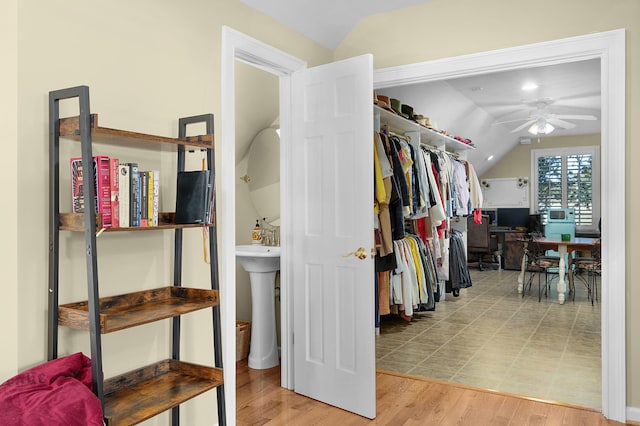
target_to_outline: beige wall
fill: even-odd
[[[0,180],[3,184],[3,207],[0,211],[0,223],[4,224],[2,234],[2,244],[0,252],[0,267],[2,271],[2,296],[0,300],[0,323],[5,325],[1,334],[3,349],[0,353],[0,382],[16,374],[19,368],[18,353],[19,330],[16,326],[18,317],[18,257],[16,248],[19,240],[16,224],[18,220],[18,149],[17,145],[18,123],[17,105],[18,101],[17,79],[18,75],[17,0],[8,0],[3,3],[0,15],[0,52],[3,52],[2,66],[0,70],[0,127],[3,131],[3,156],[5,164],[0,169]]]
[[[17,356],[3,350],[0,359],[2,382],[18,369],[25,369],[46,359],[46,332],[48,253],[48,91],[84,84],[90,86],[91,110],[100,114],[100,123],[104,126],[170,136],[177,136],[177,118],[213,111],[218,130],[222,119],[220,96],[221,27],[226,25],[316,65],[330,61],[333,53],[236,0],[192,0],[185,2],[162,0],[91,2],[76,0],[52,3],[35,0],[14,1],[18,10],[17,21],[13,17],[13,40],[17,39],[17,99],[9,104],[17,110],[17,135],[12,136],[9,151],[15,150],[17,158],[7,163],[23,165],[16,170],[6,169],[18,182],[11,187],[23,195],[17,200],[19,223],[9,213],[3,233],[4,247],[14,253],[18,279],[7,276],[10,289],[3,291],[3,301],[18,307],[1,315],[17,316],[17,328],[4,333]],[[104,234],[98,238],[101,296],[171,284],[173,238],[170,232]],[[161,322],[103,336],[105,376],[111,376],[169,355],[169,323]],[[61,302],[86,299],[83,238],[80,234],[61,233]],[[183,320],[183,355],[186,360],[211,364],[211,319],[208,311],[189,314]],[[199,287],[208,287],[208,267],[203,260],[201,232],[185,232],[185,257],[187,264],[183,273],[183,284]],[[172,154],[96,146],[93,152],[138,161],[145,167],[173,171],[175,158]],[[209,392],[185,404],[184,424],[211,424],[216,392]],[[90,354],[87,333],[61,329],[60,355],[80,351]],[[79,154],[79,144],[63,141],[61,157],[63,205],[68,212],[66,157]],[[172,180],[169,172],[163,178],[162,208],[173,211]],[[62,103],[63,114],[77,114],[77,101]],[[188,164],[198,167],[201,153],[189,155]],[[166,425],[166,415],[148,422]],[[18,301],[4,298],[14,292]],[[9,85],[15,88],[15,76]]]
[[[632,183],[640,180],[640,169],[631,166],[640,160],[639,146],[631,142],[638,139],[640,124],[636,118],[640,112],[640,83],[637,66],[640,56],[640,3],[636,0],[621,0],[613,2],[606,0],[568,0],[564,1],[542,0],[535,2],[520,0],[435,0],[431,2],[363,19],[335,51],[335,58],[339,59],[373,52],[375,69],[480,52],[622,28],[626,29],[626,74],[627,78],[626,133],[627,142],[626,153],[626,173],[627,188],[626,205],[626,247],[627,283],[626,304],[627,328],[627,406],[640,407],[640,329],[635,325],[640,323],[640,291],[635,284],[635,263],[640,251],[640,246],[631,242],[640,240],[640,226],[632,219],[640,207],[640,200]],[[537,18],[530,20],[532,12]],[[547,10],[552,12],[539,14]]]
[[[533,150],[580,146],[600,146],[600,134],[595,134],[591,135],[569,136],[560,136],[541,138],[539,144],[536,138],[531,138],[531,144],[521,145],[516,146],[504,156],[491,168],[479,178],[483,179],[496,178],[507,178],[521,176],[525,176],[530,178],[531,164],[531,151]]]

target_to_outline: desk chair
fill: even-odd
[[[478,270],[483,271],[483,257],[490,254],[494,260],[490,265],[500,265],[500,255],[498,251],[498,241],[496,236],[492,236],[490,232],[490,224],[488,215],[482,215],[482,224],[475,223],[473,216],[467,216],[467,258],[469,259],[473,255],[477,256]]]
[[[546,255],[545,251],[541,249],[535,237],[531,237],[527,244],[527,247],[525,251],[527,270],[529,273],[529,277],[524,286],[522,297],[524,297],[527,287],[531,292],[532,283],[536,274],[538,279],[538,289],[539,303],[541,300],[542,293],[541,276],[543,273],[545,278],[544,293],[546,298],[548,294],[550,282],[549,275],[557,275],[560,262],[560,256]]]
[[[599,238],[593,248],[592,248],[590,256],[578,256],[572,260],[572,266],[574,277],[580,278],[585,284],[588,293],[588,297],[592,304],[598,300],[597,289],[597,279],[601,274],[601,244]],[[581,275],[586,271],[587,275],[586,278]],[[574,292],[574,299],[575,297],[575,290]]]

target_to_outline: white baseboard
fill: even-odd
[[[640,408],[636,407],[627,407],[626,410],[626,418],[627,420],[636,421],[640,421]]]

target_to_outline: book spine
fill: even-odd
[[[129,217],[130,219],[130,165],[127,163],[123,163],[119,165],[119,187],[120,227],[130,227]]]
[[[94,159],[94,166],[96,185],[96,204],[98,213],[102,215],[102,224],[103,228],[112,228],[111,193],[110,164],[110,158],[106,156],[96,156]]]
[[[83,185],[82,158],[70,158],[71,187],[71,204],[73,213],[84,213]]]
[[[160,184],[159,180],[160,178],[160,174],[159,170],[153,170],[152,201],[153,199],[152,206],[152,226],[159,226],[159,188]]]
[[[139,171],[140,189],[140,227],[148,227],[148,180],[149,176],[147,171]]]
[[[119,228],[120,226],[119,192],[119,158],[110,158],[110,174],[111,208],[111,215],[112,213],[111,222],[113,228]]]
[[[147,226],[153,226],[153,175],[154,171],[147,171],[148,180],[147,189]]]
[[[139,167],[137,163],[130,163],[130,227],[139,227],[140,221],[140,208],[140,197],[139,174]]]

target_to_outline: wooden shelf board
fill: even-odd
[[[104,413],[108,426],[137,424],[218,386],[223,383],[223,373],[222,369],[210,367],[168,359],[146,367],[105,380],[104,384],[105,396],[105,404]]]
[[[198,289],[184,287],[170,286],[154,289],[141,291],[122,295],[100,298],[100,308],[99,317],[101,333],[103,334],[177,316],[198,310],[218,305],[219,297],[217,290]],[[88,301],[59,305],[59,325],[81,330],[89,330],[89,322]]]
[[[175,212],[161,212],[159,215],[159,226],[137,227],[107,228],[104,229],[105,232],[119,232],[163,230],[170,229],[178,229],[202,227],[202,224],[175,224]],[[59,230],[63,231],[84,232],[84,213],[59,213]],[[96,229],[101,230],[102,224],[101,215],[96,215]],[[215,215],[212,222],[206,226],[214,226],[215,220]]]
[[[146,134],[103,127],[98,126],[98,114],[91,114],[91,134],[92,142],[100,142],[112,144],[129,145],[135,145],[141,143],[163,143],[177,145],[183,145],[201,148],[214,149],[214,134],[209,134],[180,138],[175,138]],[[78,141],[80,141],[79,116],[63,118],[59,119],[59,131],[60,137],[69,138]]]

